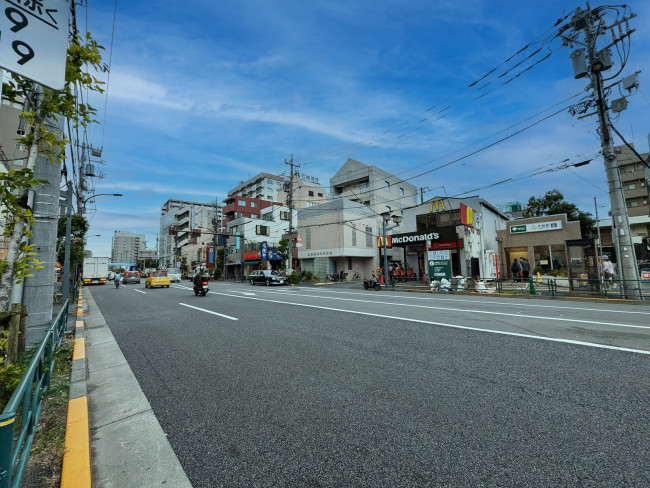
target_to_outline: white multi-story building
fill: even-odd
[[[161,209],[159,251],[160,265],[165,266],[171,266],[176,267],[180,266],[180,258],[185,255],[189,266],[194,259],[196,246],[206,241],[212,241],[214,237],[214,232],[221,232],[222,210],[221,206],[211,203],[203,203],[175,200],[168,200]]]
[[[247,276],[252,270],[259,269],[262,263],[261,243],[266,242],[269,252],[266,259],[273,269],[279,269],[283,266],[277,251],[279,242],[289,230],[289,209],[281,205],[272,205],[261,210],[261,216],[245,217],[239,217],[228,222],[226,245],[225,263],[226,269],[226,276],[234,278],[240,276],[243,268],[243,274]],[[293,214],[293,228],[295,229],[298,221],[297,213]]]
[[[128,263],[136,263],[139,257],[139,253],[141,249],[144,249],[144,245],[145,238],[144,234],[140,234],[124,231],[115,231],[112,239],[111,262]]]
[[[296,209],[304,208],[327,201],[327,195],[326,191],[320,184],[318,178],[305,175],[295,174],[292,182],[289,176],[279,176],[266,173],[261,173],[246,181],[243,181],[236,187],[228,192],[228,197],[239,196],[286,204],[288,200],[288,196],[290,189],[292,194],[293,206]]]

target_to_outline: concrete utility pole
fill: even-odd
[[[570,45],[574,43],[584,46],[587,50],[587,56],[585,60],[584,49],[578,49],[571,54],[575,79],[588,76],[591,82],[588,88],[592,90],[599,120],[601,143],[608,183],[612,218],[612,233],[619,258],[618,269],[624,296],[628,298],[642,299],[638,270],[617,160],[610,131],[609,109],[604,87],[602,72],[612,68],[610,47],[630,36],[634,30],[629,29],[628,20],[636,15],[618,20],[613,26],[605,26],[603,18],[604,14],[601,9],[591,10],[587,3],[587,10],[577,9],[569,24],[576,35],[570,37],[562,36],[566,43]],[[598,52],[596,44],[599,35],[603,34],[611,28],[613,42]],[[576,39],[581,30],[584,34],[584,43]],[[620,31],[617,39],[614,30],[615,25]],[[625,34],[620,27],[624,22],[626,27]]]
[[[39,154],[34,169],[34,178],[46,180],[48,183],[37,186],[34,192],[33,212],[35,220],[30,241],[37,258],[44,268],[33,271],[33,276],[25,279],[23,294],[23,305],[28,306],[30,311],[28,326],[33,331],[29,334],[30,340],[41,340],[45,331],[51,324],[53,312],[53,301],[56,260],[56,251],[61,173],[61,169],[59,163],[52,163],[47,154]],[[63,138],[63,118],[57,120],[47,119],[43,122],[48,131],[55,134],[58,140]]]
[[[293,189],[294,175],[298,175],[298,172],[294,172],[294,167],[299,169],[300,165],[294,163],[293,154],[291,154],[291,158],[288,163],[285,158],[285,164],[290,165],[290,178],[289,187],[287,193],[287,205],[289,209],[289,233],[291,241],[292,247],[290,247],[290,268],[295,268],[292,266],[293,256],[293,252],[297,249],[295,244],[296,244],[293,234],[294,234],[293,221],[293,211],[294,207],[293,196]]]

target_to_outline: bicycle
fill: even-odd
[[[355,279],[360,279],[361,277],[359,272],[355,271],[353,274],[353,275],[352,279],[357,280]]]

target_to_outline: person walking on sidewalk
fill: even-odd
[[[526,258],[522,257],[520,259],[520,265],[522,269],[522,276],[524,280],[529,280],[530,266],[529,262]]]
[[[515,258],[511,266],[511,270],[513,278],[513,282],[518,283],[516,282],[521,282],[521,272],[522,268],[520,264],[516,258]]]

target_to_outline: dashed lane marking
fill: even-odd
[[[197,310],[210,314],[222,317],[231,320],[236,321],[240,320],[238,318],[230,316],[209,310],[194,306],[183,303],[179,303],[179,305],[180,305]]]

